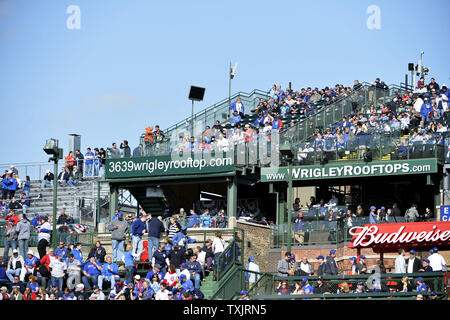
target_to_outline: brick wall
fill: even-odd
[[[236,227],[240,228],[244,230],[244,246],[245,244],[244,253],[244,262],[246,265],[249,256],[254,256],[256,264],[258,264],[260,268],[261,272],[267,272],[269,265],[270,233],[270,228],[267,226],[237,221]]]

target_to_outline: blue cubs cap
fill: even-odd
[[[432,249],[434,253],[438,252],[438,248],[436,247],[435,247]]]
[[[424,261],[428,263],[430,263],[429,259],[425,259]]]
[[[418,277],[416,281],[420,281],[422,282],[425,280],[421,277]]]
[[[416,251],[414,250],[410,250],[410,254],[416,254]]]
[[[357,285],[364,285],[364,283],[362,282],[358,282]]]
[[[295,259],[295,254],[291,254],[291,259]]]
[[[430,254],[433,254],[435,252],[433,251],[435,250],[431,249],[429,250]]]
[[[376,210],[376,207],[375,206],[371,206],[370,209],[371,210]]]
[[[324,259],[324,256],[320,255],[316,258],[319,259]]]
[[[384,210],[385,210],[385,207],[384,206],[379,209]]]
[[[343,209],[339,209],[339,212],[344,213],[345,213],[345,210]]]
[[[186,263],[182,263],[181,266],[183,268],[187,268],[187,264]]]
[[[306,283],[308,280],[305,276],[302,280],[303,283]]]
[[[337,252],[335,251],[337,250],[333,249],[331,251],[330,249],[330,254],[333,254]]]
[[[186,230],[188,228],[186,226],[182,226],[181,229],[182,230]]]
[[[431,296],[436,296],[437,295],[436,292],[432,291],[431,294]]]
[[[366,259],[366,256],[364,255],[360,255],[360,259]]]
[[[255,262],[255,260],[253,256],[251,256],[247,259],[251,262]]]
[[[248,291],[247,293],[247,290],[243,290],[239,293],[242,295],[247,295]]]
[[[39,214],[40,213],[36,212],[35,211],[34,216],[39,216]]]
[[[118,214],[118,218],[123,218],[123,212],[119,212]]]
[[[187,278],[185,274],[181,274],[180,277],[180,281]]]
[[[357,258],[355,257],[350,257],[349,260],[357,261]]]
[[[143,215],[142,212],[139,212],[138,215],[138,217],[141,217]]]

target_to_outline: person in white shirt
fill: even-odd
[[[258,265],[255,262],[255,260],[253,256],[250,256],[248,259],[249,263],[247,264],[246,269],[253,272],[246,272],[245,277],[249,283],[249,288],[257,281],[259,280],[260,276],[259,274],[253,273],[254,272],[255,272],[260,273],[260,269]]]
[[[395,273],[406,273],[406,264],[404,256],[405,254],[405,250],[403,249],[399,249],[398,252],[398,256],[396,257],[395,264]]]
[[[49,266],[51,270],[51,280],[53,284],[57,282],[58,282],[58,286],[60,291],[62,291],[64,278],[66,269],[67,269],[67,265],[62,256],[50,262]]]
[[[442,255],[438,254],[438,249],[439,248],[435,247],[429,251],[432,253],[428,258],[428,259],[430,262],[430,266],[433,270],[434,271],[447,271],[447,267],[446,262]]]
[[[156,293],[155,298],[155,300],[169,300],[168,297],[169,291],[165,288],[167,287],[165,283],[162,282],[160,285],[160,290]]]
[[[187,280],[190,280],[190,273],[188,269],[187,270],[187,266],[186,263],[182,263],[180,267],[180,272],[179,277],[184,274],[186,276]]]
[[[17,249],[12,250],[14,251],[12,256],[8,262],[7,266],[6,275],[7,277],[10,281],[12,283],[14,279],[14,276],[20,276],[22,268],[24,268],[24,259],[19,253]]]
[[[222,238],[222,236],[221,232],[216,232],[216,236],[213,241],[212,248],[212,250],[214,254],[213,276],[213,281],[216,281],[216,275],[217,269],[218,259],[220,255],[225,249],[225,242]]]

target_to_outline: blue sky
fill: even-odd
[[[425,50],[424,61],[439,84],[450,83],[448,61],[449,1],[323,1],[217,1],[71,0],[0,0],[0,103],[2,128],[0,164],[43,161],[48,159],[42,148],[47,138],[58,138],[67,155],[69,133],[81,134],[83,153],[87,147],[108,147],[114,141],[129,140],[132,149],[137,145],[140,133],[150,124],[159,124],[163,129],[189,116],[191,112],[191,104],[187,97],[190,84],[206,87],[205,100],[196,104],[196,112],[228,96],[228,69],[230,61],[240,61],[231,90],[249,92],[254,89],[268,89],[274,82],[287,86],[290,80],[295,88],[307,86],[322,87],[339,83],[350,86],[353,80],[372,81],[378,76],[389,84],[403,82],[408,62],[417,62],[421,50]],[[378,5],[381,15],[381,30],[369,30],[365,22],[370,16],[365,12],[369,5]],[[81,29],[68,30],[66,8],[76,4],[81,9]]]

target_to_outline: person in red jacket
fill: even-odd
[[[48,253],[41,258],[40,263],[44,266],[45,266],[48,271],[48,274],[46,271],[43,275],[41,270],[40,269],[40,273],[42,277],[43,282],[42,286],[46,287],[45,286],[46,284],[48,279],[50,279],[50,264],[53,260],[57,260],[58,258],[58,256],[54,254],[54,249],[52,248],[50,248]],[[49,284],[50,286],[50,281]]]
[[[17,216],[12,209],[5,217],[4,220],[9,221],[11,219],[15,220],[13,222],[14,225],[17,225],[18,221],[18,217]]]

